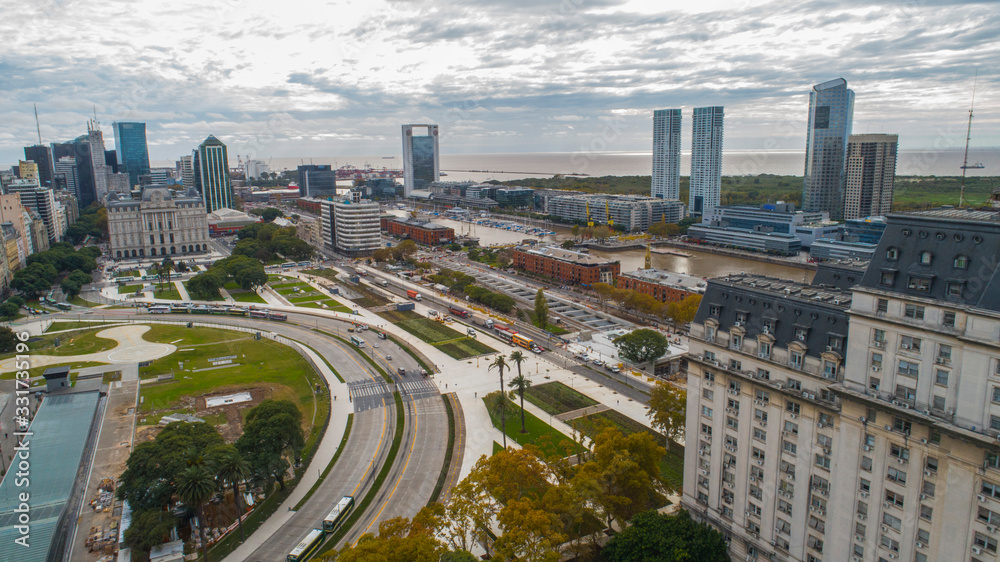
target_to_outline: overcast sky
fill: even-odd
[[[145,121],[152,160],[173,160],[212,133],[230,145],[230,152],[263,156],[399,155],[401,123],[439,123],[442,151],[472,153],[503,152],[650,151],[653,109],[684,107],[683,138],[689,144],[691,107],[725,105],[725,149],[802,149],[810,87],[841,76],[856,93],[854,132],[899,133],[901,148],[962,147],[975,72],[979,71],[973,145],[1000,146],[997,63],[1000,59],[1000,13],[996,3],[937,0],[694,0],[497,0],[493,2],[409,0],[262,1],[232,0],[26,0],[0,22],[0,162],[15,163],[24,145],[38,142],[31,105],[37,102],[43,142],[64,141],[84,133],[95,108],[110,148],[112,121]]]

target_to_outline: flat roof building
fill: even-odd
[[[618,287],[637,291],[652,296],[661,302],[677,302],[692,295],[703,294],[707,285],[706,281],[701,278],[659,269],[640,269],[622,274],[618,278]]]
[[[687,236],[690,240],[701,243],[731,248],[748,250],[770,254],[788,256],[797,255],[801,248],[801,241],[794,235],[775,232],[756,231],[748,229],[705,225],[693,225],[689,228]]]
[[[582,251],[569,250],[553,246],[534,248],[519,246],[514,249],[513,264],[515,268],[525,271],[559,280],[568,284],[579,284],[587,286],[597,283],[613,284],[620,274],[620,262],[607,260]]]
[[[608,224],[610,219],[616,227],[620,227],[627,231],[645,231],[653,224],[661,222],[676,223],[684,217],[684,204],[679,201],[639,196],[593,195],[566,195],[547,198],[547,214],[562,220],[584,224],[588,223],[588,213],[590,220],[596,224]]]
[[[820,260],[840,260],[844,259],[869,261],[873,258],[877,245],[858,242],[854,242],[831,239],[817,240],[810,248],[810,256],[815,259]]]
[[[447,244],[455,241],[455,233],[453,228],[424,220],[383,215],[380,219],[381,229],[391,236],[410,239],[418,243],[428,245]]]

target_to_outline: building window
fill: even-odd
[[[732,429],[738,429],[738,421],[735,417],[727,416],[727,427],[731,428]]]
[[[889,513],[883,513],[882,523],[896,530],[900,532],[902,524],[901,519],[898,518]]]
[[[949,372],[941,369],[937,369],[935,373],[935,384],[942,386],[947,386],[949,378]]]
[[[909,457],[909,452],[908,448],[895,444],[890,445],[890,455],[898,459],[902,460],[907,461]]]
[[[766,391],[758,389],[756,392],[756,399],[760,401],[766,405],[769,401],[769,393]]]
[[[861,469],[870,472],[872,468],[872,459],[868,457],[862,457],[860,465]]]
[[[887,251],[886,256],[887,260],[894,261],[898,260],[899,256],[899,252],[898,248],[890,247]]]
[[[720,317],[721,307],[717,305],[711,305],[710,308],[710,315],[714,317]]]
[[[978,532],[975,533],[974,544],[977,546],[989,552],[997,552],[997,541],[990,537],[982,534]]]
[[[801,385],[801,381],[794,379],[789,378],[786,382],[786,387],[791,390],[797,391],[801,391],[802,389]]]
[[[753,438],[766,443],[766,432],[759,428],[754,428],[753,433]]]
[[[762,340],[759,344],[758,357],[765,359],[770,359],[772,348],[771,344]]]
[[[904,316],[908,318],[923,320],[924,319],[925,307],[917,305],[910,304],[906,304],[904,308]]]
[[[798,434],[798,425],[791,421],[785,420],[783,431],[789,434],[796,435]]]
[[[742,337],[738,334],[731,334],[730,339],[730,348],[734,350],[740,350],[742,346]]]
[[[819,467],[829,471],[831,465],[831,461],[830,457],[820,454],[815,454],[815,465]]]
[[[906,481],[906,472],[897,469],[893,467],[889,467],[888,472],[886,478],[891,481],[900,484],[905,485]]]
[[[877,306],[876,313],[887,313],[888,309],[888,299],[879,298],[877,301]]]
[[[900,360],[898,365],[897,372],[899,375],[916,378],[919,372],[919,363],[902,360]]]
[[[880,277],[880,283],[885,286],[892,286],[894,283],[894,279],[895,273],[891,271],[882,271]]]
[[[763,322],[763,327],[764,333],[773,334],[775,330],[775,320],[765,319]]]
[[[900,349],[905,350],[911,351],[915,353],[919,353],[922,341],[920,338],[909,336],[900,336]]]
[[[702,394],[703,398],[710,401],[714,399],[714,392],[709,389],[706,388],[702,389]]]
[[[797,444],[787,441],[783,441],[783,448],[784,452],[789,453],[794,455],[797,454]]]
[[[807,337],[808,330],[807,328],[797,327],[795,330],[795,339],[799,341],[805,341]]]
[[[909,435],[911,432],[912,427],[912,423],[909,421],[899,417],[893,417],[893,430]]]
[[[969,261],[967,257],[963,255],[957,255],[954,260],[954,269],[968,269]]]
[[[922,492],[925,496],[930,497],[935,497],[936,486],[933,482],[927,481],[923,481]]]
[[[715,379],[715,374],[711,372],[707,371],[705,371],[703,377],[705,381],[710,383],[714,383]],[[707,351],[706,353],[706,360],[707,358]]]
[[[920,505],[920,517],[928,521],[932,519],[933,508],[925,505]]]
[[[931,285],[931,279],[923,277],[914,276],[910,276],[907,288],[919,292],[926,293],[930,291]]]
[[[733,359],[731,359],[729,363],[729,369],[736,371],[738,371],[742,370],[742,366],[741,361]]]
[[[798,415],[800,412],[800,404],[796,403],[797,402],[787,401],[785,411],[794,415]]]
[[[714,342],[716,335],[716,329],[712,326],[705,326],[705,340],[708,342]]]
[[[896,398],[912,403],[915,399],[915,389],[913,388],[897,384],[895,390],[895,394]]]
[[[871,367],[874,369],[881,369],[882,365],[883,357],[882,353],[874,353],[874,351],[871,355]]]
[[[978,520],[979,520],[987,524],[996,526],[996,525],[1000,524],[1000,514],[992,511],[984,507],[978,507]]]
[[[823,362],[823,371],[822,376],[827,379],[836,379],[837,373],[837,363],[833,361],[825,360]]]
[[[770,380],[770,374],[769,370],[761,369],[763,368],[758,368],[757,371],[757,377],[763,380]]]
[[[885,495],[885,501],[897,507],[902,508],[904,505],[905,497],[901,494],[899,494],[891,490],[886,490]]]
[[[747,324],[747,316],[748,316],[746,312],[736,312],[736,325],[739,326]]]
[[[927,251],[922,251],[919,255],[919,263],[923,265],[931,265],[933,257],[931,252]]]
[[[708,406],[702,406],[702,410],[701,412],[703,416],[709,419],[711,419],[713,415],[713,411],[712,409],[707,407]]]
[[[946,297],[958,299],[962,298],[963,291],[963,287],[964,283],[961,281],[948,281],[946,285]]]
[[[955,327],[956,318],[956,314],[953,312],[947,312],[947,311],[943,313],[942,324],[947,327],[951,327],[951,328]]]
[[[767,420],[767,412],[759,409],[755,409],[754,417],[756,421],[762,422],[766,424]]]
[[[803,365],[803,353],[796,351],[791,351],[790,356],[790,367],[797,369],[802,369]]]

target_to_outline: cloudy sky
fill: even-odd
[[[615,151],[649,151],[653,109],[684,107],[684,136],[689,138],[690,108],[707,105],[726,106],[726,149],[802,149],[810,86],[841,76],[857,94],[854,132],[899,132],[902,148],[962,147],[975,72],[979,71],[974,145],[1000,146],[997,62],[1000,58],[1000,13],[996,3],[937,0],[492,0],[337,0],[328,2],[220,0],[36,0],[18,2],[16,16],[0,20],[0,76],[0,162],[15,163],[24,145],[38,142],[31,104],[38,103],[43,142],[63,141],[84,133],[95,108],[111,147],[111,121],[145,121],[152,160],[173,160],[212,133],[230,145],[230,152],[268,157],[400,154],[400,124],[433,122],[441,125],[442,150],[453,153]]]

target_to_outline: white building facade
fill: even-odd
[[[721,178],[724,108],[720,106],[694,108],[693,115],[691,168],[688,213],[699,218],[711,215],[715,207],[719,206],[721,201]]]
[[[143,189],[140,200],[120,200],[115,193],[110,194],[107,206],[111,252],[112,259],[157,258],[168,256],[173,258],[203,254],[208,251],[209,233],[204,201],[195,190],[189,190],[182,196],[175,196],[164,186],[149,186]]]
[[[654,111],[653,142],[653,159],[651,196],[656,198],[672,200],[680,200],[680,164],[681,124],[682,118],[680,109],[663,109]]]

